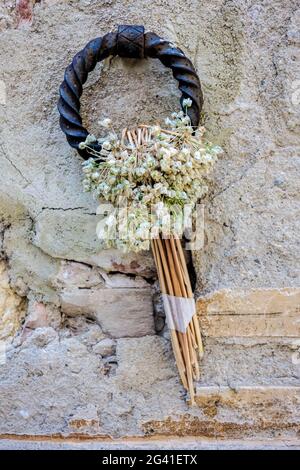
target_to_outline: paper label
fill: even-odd
[[[196,307],[194,298],[186,298],[168,295],[169,294],[162,294],[162,295],[167,323],[169,328],[180,332],[185,333],[188,325],[191,321],[193,316],[196,312]]]

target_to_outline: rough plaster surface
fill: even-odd
[[[0,263],[0,340],[4,341],[12,338],[16,332],[20,329],[21,322],[25,314],[25,304],[23,299],[16,295],[9,285],[9,281],[6,264],[2,261]]]
[[[296,221],[299,216],[299,87],[299,5],[296,0],[255,2],[251,0],[176,1],[169,5],[159,0],[151,2],[28,0],[2,0],[0,7],[0,121],[1,186],[0,191],[0,251],[1,255],[0,316],[0,338],[9,337],[5,364],[0,365],[0,434],[130,436],[161,434],[237,438],[259,434],[264,438],[278,436],[299,437],[299,239]],[[177,43],[194,62],[202,82],[205,99],[203,118],[210,138],[225,149],[212,179],[212,194],[205,202],[204,248],[193,254],[197,275],[198,308],[206,349],[199,386],[198,407],[189,408],[177,376],[167,334],[156,335],[162,328],[160,307],[156,302],[153,322],[151,294],[157,300],[154,265],[150,254],[124,255],[115,250],[102,250],[95,236],[97,202],[82,192],[80,157],[71,150],[58,126],[57,93],[64,69],[75,53],[91,39],[115,28],[118,23],[141,23],[141,17],[145,26]],[[112,116],[118,128],[137,123],[161,119],[178,107],[178,91],[170,72],[156,61],[139,62],[113,59],[98,66],[88,79],[82,101],[82,115],[89,130],[96,132],[98,118]]]

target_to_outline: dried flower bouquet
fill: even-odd
[[[158,125],[150,126],[142,125],[133,130],[124,129],[120,137],[115,132],[109,119],[101,120],[100,125],[107,130],[107,135],[99,140],[91,134],[79,145],[80,149],[88,149],[92,157],[83,163],[84,181],[84,189],[112,204],[110,214],[98,223],[97,234],[107,247],[116,247],[123,250],[136,252],[149,249],[151,245],[156,265],[175,357],[180,377],[184,387],[189,391],[191,403],[194,403],[194,387],[193,380],[199,380],[199,367],[197,355],[202,356],[203,352],[201,337],[192,290],[184,254],[180,240],[186,228],[186,214],[184,208],[189,207],[189,214],[208,189],[207,176],[222,149],[204,140],[204,128],[193,129],[186,111],[192,103],[190,99],[185,99],[182,104],[186,112],[173,113],[170,119],[166,119],[164,129]],[[93,146],[97,141],[102,147],[100,152],[94,151]]]

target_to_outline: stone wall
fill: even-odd
[[[144,1],[2,0],[0,7],[0,118],[0,144],[1,166],[0,211],[0,435],[112,436],[116,437],[162,435],[234,438],[251,437],[296,439],[300,432],[299,240],[297,222],[299,211],[299,117],[300,113],[299,36],[300,11],[297,0],[232,0]],[[226,150],[218,163],[212,181],[212,192],[205,202],[204,248],[192,254],[197,274],[198,311],[205,342],[205,353],[197,395],[197,406],[190,409],[178,379],[162,312],[151,254],[125,255],[115,250],[102,250],[95,236],[97,203],[81,189],[81,159],[68,145],[58,126],[57,97],[64,70],[76,52],[93,38],[115,29],[119,23],[140,24],[175,42],[193,60],[202,82],[205,101],[203,119],[210,138]],[[99,64],[86,83],[82,104],[83,120],[92,132],[96,132],[98,119],[111,115],[118,129],[142,121],[155,121],[178,109],[178,89],[169,71],[156,61],[130,61],[117,58]]]

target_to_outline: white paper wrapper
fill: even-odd
[[[180,332],[185,333],[188,325],[196,311],[195,301],[194,298],[186,298],[168,295],[169,294],[162,294],[163,301],[166,318],[169,329],[176,330]]]

